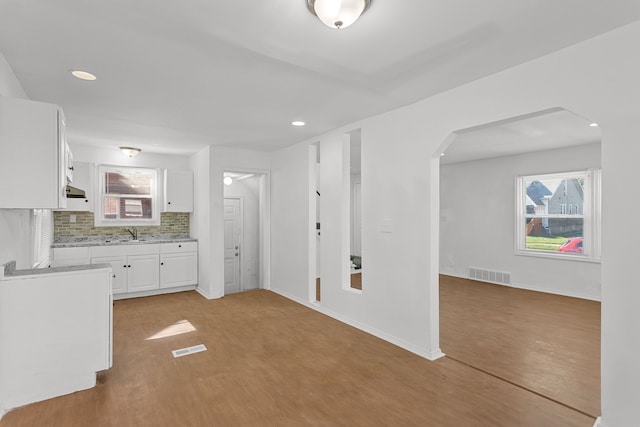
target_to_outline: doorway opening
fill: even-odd
[[[267,287],[264,281],[266,276],[265,271],[266,266],[264,249],[266,226],[266,192],[268,175],[261,173],[242,171],[225,171],[223,176],[224,188],[224,295],[259,289]]]
[[[600,412],[600,263],[579,257],[553,256],[559,249],[546,243],[534,255],[518,253],[516,242],[532,229],[517,221],[518,212],[541,212],[554,221],[573,211],[578,223],[583,215],[581,209],[565,209],[565,213],[551,211],[556,194],[562,191],[563,185],[553,187],[549,181],[545,194],[518,197],[518,177],[600,169],[601,131],[594,123],[561,107],[455,132],[442,144],[435,167],[439,169],[439,267],[440,345],[447,356],[595,418]],[[573,204],[583,205],[577,199],[579,191],[575,191]],[[585,203],[591,190],[584,186]],[[539,191],[541,183],[531,183]]]
[[[321,201],[320,172],[320,145],[318,141],[309,145],[309,221],[311,225],[309,239],[310,244],[309,253],[309,263],[310,267],[309,280],[309,301],[317,303],[321,302],[321,221],[320,217]]]

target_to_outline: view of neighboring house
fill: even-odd
[[[534,236],[551,236],[578,237],[583,235],[583,218],[570,218],[574,215],[583,216],[584,196],[583,181],[579,178],[534,180],[526,183],[526,214],[535,216],[527,219],[527,235]],[[563,218],[548,217],[563,214]]]

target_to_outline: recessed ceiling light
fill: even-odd
[[[91,73],[85,71],[79,70],[73,70],[71,73],[73,76],[79,79],[91,81],[96,80],[96,76]]]
[[[292,120],[291,125],[299,127],[304,126],[305,126],[306,123],[303,121],[293,121]]]
[[[228,177],[224,177],[223,181],[225,185],[231,185],[233,183],[233,179],[231,177],[227,176]]]
[[[598,127],[598,124],[593,122],[592,124],[591,122],[589,126],[594,127]]]

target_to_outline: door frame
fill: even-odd
[[[223,167],[221,175],[225,172],[232,172],[249,174],[253,174],[259,177],[259,248],[258,289],[270,289],[271,281],[271,255],[270,251],[271,245],[271,233],[270,200],[271,194],[270,190],[271,186],[271,175],[269,170],[261,169],[227,167]],[[224,202],[224,189],[222,195],[222,205]],[[224,218],[219,220],[223,222]]]
[[[239,200],[239,211],[240,231],[238,239],[240,248],[238,252],[239,254],[239,270],[238,274],[239,286],[239,293],[243,292],[243,285],[242,274],[244,270],[243,260],[244,240],[244,201],[242,196],[223,196],[223,206],[226,199]]]

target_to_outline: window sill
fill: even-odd
[[[553,253],[547,253],[543,251],[537,251],[529,250],[525,251],[521,250],[516,250],[515,253],[516,256],[521,256],[542,258],[558,260],[569,261],[574,261],[592,263],[602,263],[600,258],[589,257],[582,255],[576,255]]]
[[[356,294],[362,295],[362,290],[356,289],[351,287],[350,284],[347,286],[343,286],[343,291],[346,291],[351,293]]]

